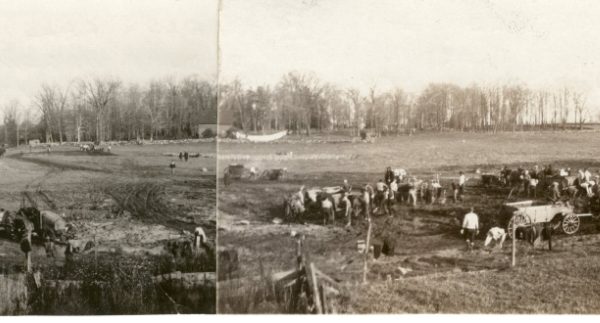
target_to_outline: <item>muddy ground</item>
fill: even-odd
[[[74,226],[72,239],[95,242],[96,248],[75,256],[74,262],[83,261],[92,253],[97,258],[123,261],[168,255],[166,241],[189,238],[195,227],[203,227],[211,245],[215,246],[216,232],[215,205],[216,201],[215,160],[210,158],[190,158],[188,162],[181,161],[177,158],[164,156],[164,153],[176,153],[183,151],[206,153],[215,153],[215,143],[173,145],[115,146],[110,154],[94,155],[79,151],[76,147],[55,147],[48,153],[44,149],[30,151],[27,147],[10,149],[0,160],[0,207],[13,212],[24,206],[30,206],[31,202],[23,198],[22,192],[28,191],[40,210],[51,210],[63,215],[65,220]],[[119,208],[108,192],[119,189],[124,186],[151,185],[161,186],[163,193],[159,201],[169,212],[163,216],[136,216]],[[24,271],[24,255],[17,242],[11,241],[0,228],[0,268],[5,275]],[[32,255],[34,270],[50,270],[65,267],[64,249],[55,245],[55,257],[50,257],[41,244],[36,242]],[[188,267],[186,271],[215,271],[216,261],[214,256],[210,259],[206,258],[194,268]],[[168,166],[173,159],[178,165],[173,176]],[[62,278],[75,279],[63,271]]]
[[[576,237],[554,236],[554,251],[547,251],[547,245],[538,245],[535,251],[525,242],[518,241],[518,269],[510,268],[510,240],[502,250],[482,248],[486,230],[500,217],[500,206],[507,201],[509,188],[483,188],[474,169],[480,168],[484,171],[499,170],[503,165],[533,167],[531,156],[516,157],[512,153],[495,163],[478,163],[485,154],[485,136],[463,134],[466,145],[458,138],[447,147],[433,142],[430,136],[413,138],[408,147],[403,137],[401,150],[415,149],[413,155],[399,154],[384,160],[375,158],[380,150],[388,150],[396,144],[392,139],[374,144],[352,144],[338,145],[324,144],[264,145],[258,148],[251,144],[220,146],[220,154],[235,153],[259,156],[260,161],[254,162],[265,168],[278,167],[285,163],[278,161],[265,162],[263,155],[280,151],[293,151],[295,157],[303,153],[333,152],[358,155],[355,159],[338,162],[338,167],[331,161],[305,161],[300,158],[290,162],[291,176],[283,181],[243,181],[219,188],[219,245],[238,250],[240,267],[227,274],[224,286],[239,278],[257,283],[268,279],[270,274],[291,269],[295,266],[295,244],[290,235],[291,231],[304,233],[311,261],[343,286],[348,296],[341,311],[365,313],[380,312],[462,312],[505,313],[509,312],[594,313],[597,309],[573,304],[589,304],[589,293],[593,293],[595,274],[590,270],[583,270],[589,276],[569,279],[576,287],[564,288],[564,276],[552,277],[552,267],[561,272],[600,262],[597,252],[599,227],[597,222],[589,218],[582,219],[581,227]],[[373,235],[376,241],[391,235],[396,241],[395,256],[384,256],[369,263],[368,285],[362,285],[363,256],[357,251],[357,241],[366,239],[367,223],[356,218],[351,228],[344,228],[345,220],[340,218],[334,226],[324,227],[319,216],[309,216],[300,224],[274,224],[272,219],[283,218],[282,205],[284,195],[298,190],[301,185],[312,187],[340,185],[345,178],[355,187],[374,182],[383,177],[385,166],[402,167],[409,164],[408,171],[423,179],[430,179],[439,172],[446,184],[462,170],[471,178],[467,183],[464,201],[442,205],[394,206],[394,216],[375,215]],[[275,312],[282,311],[275,300],[257,291],[253,300],[242,301],[236,291],[220,290],[219,309],[225,312]],[[460,233],[460,220],[472,205],[480,216],[482,226],[475,251],[468,253]],[[544,158],[539,160],[540,165],[550,163],[576,168],[585,166],[597,171],[598,163],[583,156],[579,160],[567,155],[554,155],[555,159]],[[428,160],[428,156],[443,155],[457,145],[461,146],[463,158],[457,158],[454,164],[438,165],[438,159]],[[501,136],[493,141],[495,151],[508,150],[513,143]],[[498,284],[515,290],[499,300],[494,298]],[[563,292],[576,297],[571,303],[559,302],[556,296]],[[558,287],[547,289],[544,296],[533,290],[547,282]],[[459,290],[471,285],[470,281],[477,285],[468,289],[471,295]],[[541,272],[532,279],[529,275],[528,269]],[[527,199],[518,193],[511,201]],[[585,238],[567,246],[565,242]],[[478,295],[485,295],[486,301],[477,300]],[[418,148],[436,146],[435,150]],[[220,268],[230,268],[220,263]],[[253,164],[251,157],[246,164]],[[370,169],[382,169],[376,173]],[[463,297],[459,303],[455,297]],[[545,270],[537,269],[542,264]],[[237,289],[244,289],[243,283]]]

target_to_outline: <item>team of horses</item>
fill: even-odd
[[[516,169],[503,168],[499,176],[494,174],[482,174],[482,185],[487,186],[495,184],[510,187],[509,197],[513,194],[524,194],[528,197],[544,197],[553,202],[563,201],[568,200],[575,204],[576,202],[594,205],[595,202],[600,205],[600,177],[597,175],[592,177],[588,171],[579,170],[577,175],[573,175],[570,168],[565,168],[557,169],[549,165],[540,170],[537,166],[530,170],[520,167]]]
[[[302,222],[304,217],[310,214],[320,214],[323,218],[323,223],[333,223],[338,213],[343,213],[343,217],[347,219],[349,226],[353,218],[367,218],[372,214],[385,214],[392,215],[393,207],[396,203],[404,203],[412,205],[416,205],[418,201],[428,204],[446,204],[447,189],[439,184],[439,178],[428,181],[420,180],[415,177],[409,177],[405,169],[392,169],[388,167],[384,174],[384,179],[374,185],[366,184],[358,190],[354,189],[346,183],[341,186],[306,188],[302,186],[299,191],[284,197],[283,209],[285,217],[288,222]]]
[[[372,213],[393,213],[393,205],[397,203],[405,203],[416,206],[418,202],[429,204],[445,204],[448,196],[455,201],[460,199],[459,186],[454,180],[450,189],[453,194],[447,195],[448,189],[441,185],[438,177],[428,181],[411,176],[403,169],[393,169],[389,166],[384,173],[384,190],[377,190],[379,183],[373,185],[367,184],[357,190],[345,186],[339,186],[307,189],[303,186],[299,191],[285,196],[283,206],[285,218],[290,222],[301,222],[306,215],[313,214],[322,214],[324,223],[334,221],[337,214],[341,213],[348,219],[361,217],[366,218]],[[549,165],[542,168],[536,166],[529,170],[522,167],[511,169],[505,166],[498,174],[482,174],[481,179],[484,186],[497,184],[511,189],[509,195],[522,193],[530,197],[541,197],[545,194],[550,201],[568,200],[572,202],[576,199],[587,206],[600,208],[600,183],[598,175],[592,179],[590,175],[583,176],[583,170],[577,175],[571,175],[571,170],[567,168],[558,169]]]

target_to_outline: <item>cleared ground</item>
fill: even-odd
[[[509,190],[503,188],[483,189],[474,170],[499,171],[502,165],[531,167],[535,164],[576,168],[587,167],[596,174],[599,170],[600,136],[595,132],[545,132],[485,134],[463,133],[428,134],[379,139],[376,143],[352,143],[341,137],[324,137],[307,143],[298,138],[289,138],[286,142],[269,144],[219,143],[219,176],[226,164],[238,162],[264,169],[287,167],[291,175],[284,181],[243,181],[219,188],[219,244],[239,251],[239,269],[230,271],[219,294],[219,310],[225,312],[278,312],[282,309],[264,288],[270,274],[294,268],[294,243],[290,236],[292,230],[306,234],[310,257],[321,270],[340,282],[346,291],[342,311],[347,312],[370,313],[392,312],[499,313],[598,313],[598,272],[594,269],[600,266],[598,224],[591,219],[585,219],[576,237],[556,236],[554,250],[549,252],[544,244],[534,251],[524,242],[518,242],[518,267],[510,269],[510,243],[506,243],[503,250],[485,250],[481,248],[486,231],[499,213],[500,205],[506,201]],[[405,168],[422,179],[431,179],[434,173],[441,173],[443,183],[457,177],[460,169],[473,179],[468,181],[464,203],[412,207],[396,205],[394,217],[379,216],[375,218],[374,239],[392,235],[397,241],[395,256],[381,258],[369,264],[369,284],[361,285],[363,260],[357,249],[357,240],[365,239],[367,224],[357,219],[351,228],[346,229],[341,218],[334,227],[323,227],[319,217],[308,217],[305,224],[279,225],[272,222],[274,218],[282,218],[283,195],[297,190],[302,184],[308,187],[340,185],[345,178],[358,187],[382,178],[386,166]],[[465,252],[464,242],[459,234],[461,219],[470,206],[474,206],[483,223],[477,249],[472,253]],[[523,200],[524,196],[516,196],[512,200]],[[332,155],[342,156],[336,160]]]
[[[95,252],[76,254],[74,262],[78,264],[71,269],[66,269],[64,255],[59,251],[55,257],[49,257],[41,244],[35,244],[32,259],[35,270],[40,269],[48,279],[82,279],[85,270],[77,267],[90,261],[94,263],[103,262],[108,269],[111,263],[134,276],[140,263],[165,256],[167,240],[188,239],[196,226],[201,226],[208,235],[209,242],[214,247],[216,235],[215,206],[216,201],[215,158],[190,158],[187,162],[165,155],[182,151],[215,155],[216,143],[196,143],[190,144],[147,145],[127,145],[113,146],[111,154],[88,154],[73,146],[53,147],[49,153],[43,148],[31,150],[27,147],[10,149],[0,160],[0,207],[15,213],[21,206],[30,206],[30,202],[23,199],[22,192],[27,191],[34,199],[39,209],[64,213],[64,218],[74,226],[74,239],[96,242]],[[160,203],[168,212],[162,216],[138,215],[127,212],[115,212],[120,209],[110,194],[120,193],[129,188],[135,189],[150,185],[160,188],[160,201],[142,201],[148,205]],[[0,230],[0,268],[4,274],[12,274],[24,271],[24,255],[16,242],[10,240],[6,234]],[[213,255],[188,265],[174,264],[167,266],[147,266],[148,274],[160,274],[169,270],[214,272],[216,259]],[[70,313],[58,307],[43,309],[43,313]],[[214,304],[195,307],[214,313]],[[175,172],[173,176],[168,164],[176,160]],[[72,314],[82,314],[74,303]],[[158,313],[166,309],[152,308]],[[47,199],[37,192],[42,191]],[[81,311],[90,310],[82,306]]]

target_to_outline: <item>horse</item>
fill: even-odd
[[[367,219],[369,216],[369,202],[368,200],[369,198],[367,193],[366,198],[364,193],[363,195],[354,197],[352,200],[352,216],[354,217],[358,217],[362,214],[363,215],[363,219]]]
[[[392,167],[387,167],[385,172],[384,174],[384,178],[386,185],[388,185],[392,182],[395,177],[394,173],[391,168]]]
[[[543,223],[535,223],[530,226],[517,228],[516,232],[518,237],[530,243],[531,249],[535,250],[535,247],[540,241],[545,240],[551,241],[551,236],[553,232],[553,227],[551,224]],[[549,243],[549,247],[551,250],[551,246]]]
[[[328,196],[324,195],[320,195],[322,196],[318,199],[320,202],[321,212],[323,217],[323,221],[324,225],[331,224],[335,224],[335,212],[336,214],[335,204],[332,198]]]
[[[294,195],[284,198],[284,214],[289,223],[293,221],[299,221],[306,210],[305,206],[302,200],[298,196],[294,194]]]
[[[407,175],[407,171],[405,169],[399,168],[395,168],[397,169],[393,169],[393,173],[398,183],[399,183],[403,182]]]

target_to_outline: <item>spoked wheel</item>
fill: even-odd
[[[564,233],[568,235],[570,235],[574,234],[578,231],[580,224],[580,218],[576,215],[572,213],[569,213],[564,216],[561,222],[561,227]]]
[[[517,225],[516,226],[516,228],[530,226],[532,223],[531,218],[526,214],[515,214],[510,220],[507,227],[508,234],[509,238],[513,239],[513,226]]]

